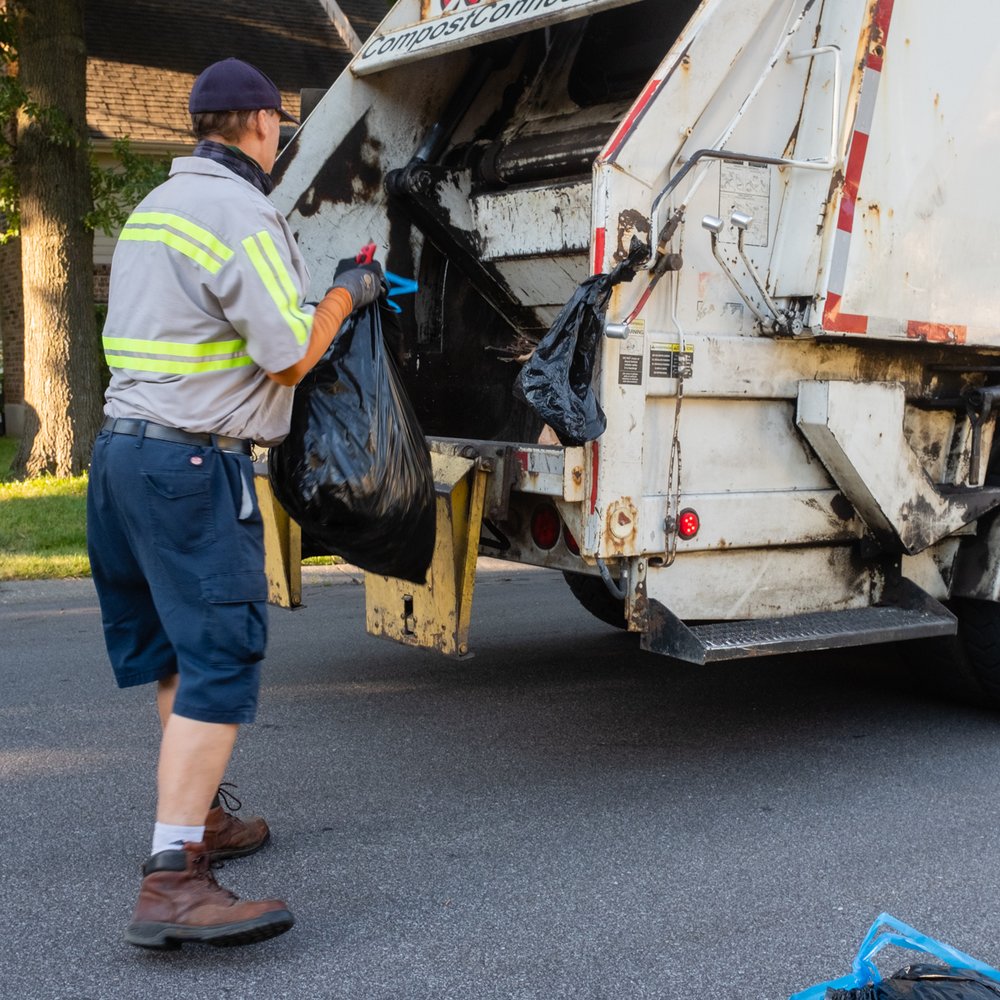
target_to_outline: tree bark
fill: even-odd
[[[42,109],[53,109],[71,132],[62,143],[43,120],[19,113],[15,162],[20,190],[24,326],[25,389],[24,432],[14,468],[29,477],[47,473],[63,476],[78,474],[87,468],[101,416],[102,376],[93,301],[93,237],[82,222],[91,205],[86,118],[86,52],[83,35],[83,0],[7,0],[18,17],[19,78],[32,101]]]
[[[20,238],[14,238],[0,246],[0,333],[2,337],[3,401],[5,407],[14,404],[20,405],[23,400],[23,313]],[[9,153],[16,144],[16,115],[0,120],[0,149],[3,153],[5,167],[11,163]],[[17,66],[16,62],[0,65],[0,77],[17,77]],[[7,17],[7,0],[0,0],[0,16]],[[0,215],[0,228],[7,229],[8,220]],[[6,434],[11,434],[11,427],[5,421],[4,428]]]
[[[0,333],[2,337],[3,401],[4,406],[21,405],[23,398],[23,331],[22,278],[20,240],[15,238],[0,246]],[[5,422],[5,433],[11,435],[11,426]]]

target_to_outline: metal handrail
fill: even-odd
[[[802,169],[829,171],[835,169],[840,160],[840,100],[842,81],[839,45],[826,45],[786,54],[786,60],[791,61],[828,54],[834,57],[833,89],[830,150],[826,158],[819,160],[802,160],[785,157],[772,157],[726,150],[721,147],[730,137],[749,106],[759,93],[764,81],[768,77],[812,6],[811,1],[805,5],[796,23],[785,35],[768,65],[735,116],[714,146],[697,150],[671,178],[653,201],[651,211],[651,231],[657,233],[657,253],[651,262],[651,268],[655,266],[656,259],[661,256],[683,213],[704,177],[703,173],[684,201],[661,229],[659,225],[659,211],[664,198],[671,194],[697,163],[704,159],[721,159]]]

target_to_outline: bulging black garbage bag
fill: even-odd
[[[998,1000],[1000,996],[1000,983],[973,970],[927,963],[908,965],[880,982],[848,990],[828,989],[826,994],[827,1000]]]
[[[636,263],[648,255],[648,247],[634,239],[628,256],[609,273],[599,274],[585,280],[566,304],[516,378],[513,389],[515,396],[530,406],[555,432],[563,446],[575,446],[598,438],[606,429],[607,421],[592,385],[597,349],[603,331],[606,307],[613,287],[622,281],[633,280]]]
[[[423,584],[433,555],[436,523],[433,477],[429,452],[421,429],[390,354],[384,347],[378,306],[374,304],[351,315],[327,352],[296,388],[289,434],[283,443],[269,450],[268,472],[274,494],[316,548],[321,548],[371,572]]]
[[[792,995],[789,1000],[917,1000],[997,1000],[1000,996],[1000,971],[945,943],[920,932],[884,911],[873,922],[855,955],[850,973],[809,987]],[[927,958],[906,966],[884,979],[874,959],[887,947],[912,951]]]

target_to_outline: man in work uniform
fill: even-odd
[[[126,939],[135,946],[172,949],[185,940],[226,946],[270,938],[292,927],[293,916],[281,900],[243,901],[218,885],[210,871],[210,860],[252,853],[268,839],[268,826],[257,816],[244,823],[223,810],[217,795],[241,723],[254,721],[266,631],[266,587],[261,520],[252,484],[251,443],[275,445],[288,433],[294,384],[321,358],[349,312],[377,299],[382,287],[378,264],[347,270],[316,306],[303,303],[308,273],[285,220],[267,198],[283,117],[280,93],[268,77],[244,61],[229,59],[210,65],[195,81],[188,103],[198,144],[192,156],[174,160],[169,179],[143,200],[126,223],[114,254],[104,348],[111,371],[102,430],[94,447],[88,495],[88,545],[109,654],[119,687],[155,682],[161,726],[157,811],[152,848]]]

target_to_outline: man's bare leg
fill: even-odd
[[[175,673],[159,681],[157,689],[157,704],[161,725],[161,730],[165,730],[172,712],[174,700],[179,682],[179,674]]]
[[[270,833],[267,823],[262,817],[254,815],[240,819],[223,809],[216,793],[217,788],[213,793],[208,814],[202,821],[206,826],[204,837],[210,856],[214,860],[241,857],[254,853],[269,841]],[[157,704],[162,726],[165,730],[170,719],[179,679],[176,673],[158,682]],[[239,801],[234,798],[236,811],[240,806]],[[233,804],[229,803],[228,808],[233,809]]]
[[[237,724],[207,723],[170,713],[162,735],[158,776],[157,832],[154,836],[154,853],[143,867],[143,885],[125,936],[130,943],[146,948],[169,949],[194,941],[218,945],[246,944],[279,935],[294,925],[294,918],[282,900],[243,901],[217,884],[212,873],[209,853],[198,835],[232,753],[238,730]],[[157,837],[169,832],[188,834],[165,848],[156,848]],[[157,693],[171,700],[170,685]]]
[[[238,725],[203,722],[172,714],[164,727],[159,760],[157,822],[178,826],[194,827],[203,825],[230,759],[238,731]]]

